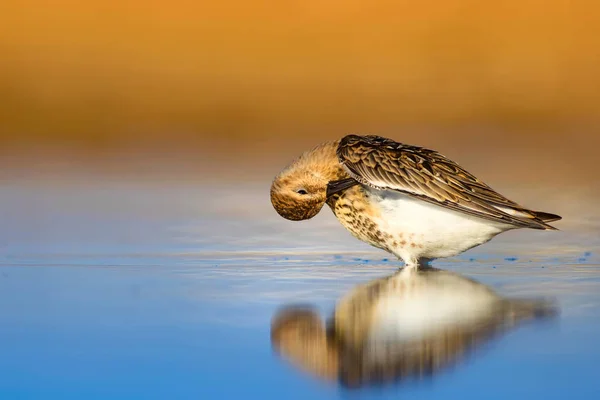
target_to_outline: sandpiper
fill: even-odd
[[[402,270],[388,277],[376,280],[356,287],[339,301],[327,325],[323,324],[319,315],[312,307],[288,306],[278,312],[272,321],[271,338],[273,348],[294,365],[311,374],[329,381],[339,380],[344,386],[353,387],[390,382],[406,378],[422,378],[442,371],[454,365],[464,356],[482,344],[528,320],[554,317],[560,312],[552,300],[504,298],[486,286],[457,274],[428,267]]]
[[[282,171],[273,181],[270,193],[272,205],[281,216],[289,220],[298,221],[313,218],[326,203],[341,223],[355,237],[371,245],[393,254],[403,261],[406,267],[417,268],[436,258],[450,257],[487,242],[500,233],[517,228],[528,228],[544,230],[556,230],[549,222],[560,220],[560,216],[544,212],[529,210],[503,196],[457,164],[434,150],[400,143],[375,135],[349,135],[337,141],[326,142],[303,154]]]

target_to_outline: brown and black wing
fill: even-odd
[[[545,222],[562,219],[557,215],[529,210],[501,195],[457,164],[439,153],[425,148],[398,143],[390,139],[372,135],[365,136],[349,135],[341,140],[337,150],[338,159],[352,178],[363,184],[379,189],[395,190],[431,203],[478,217],[515,226],[547,230],[557,230]]]

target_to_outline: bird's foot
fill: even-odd
[[[406,271],[415,272],[421,269],[425,269],[430,268],[430,263],[433,259],[420,258],[422,259],[405,262],[404,266],[401,269]]]
[[[404,274],[412,274],[417,272],[419,268],[419,264],[417,263],[405,263],[405,265],[400,269],[403,275]]]

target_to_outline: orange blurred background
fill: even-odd
[[[508,0],[489,3],[475,0],[368,1],[348,0],[229,0],[218,2],[178,1],[4,1],[0,15],[0,149],[5,177],[23,170],[45,173],[67,170],[98,170],[121,174],[128,170],[152,174],[167,171],[204,177],[243,176],[271,177],[293,157],[319,142],[352,133],[373,133],[438,150],[487,180],[542,184],[597,181],[597,148],[600,144],[600,2],[580,0]]]

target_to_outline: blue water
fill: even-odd
[[[489,343],[463,363],[428,380],[352,391],[315,379],[291,366],[270,349],[270,323],[274,313],[284,304],[309,303],[318,307],[324,318],[333,312],[336,300],[356,285],[391,274],[399,264],[389,255],[356,241],[326,212],[311,221],[293,223],[279,218],[271,209],[263,188],[208,188],[190,185],[70,184],[36,184],[4,184],[0,189],[0,399],[220,399],[251,398],[320,399],[343,398],[393,399],[486,398],[595,399],[600,395],[600,266],[599,227],[571,228],[556,232],[518,231],[501,235],[492,242],[452,259],[436,261],[434,266],[449,269],[487,284],[503,295],[555,297],[561,308],[560,318],[553,323],[527,324]]]

